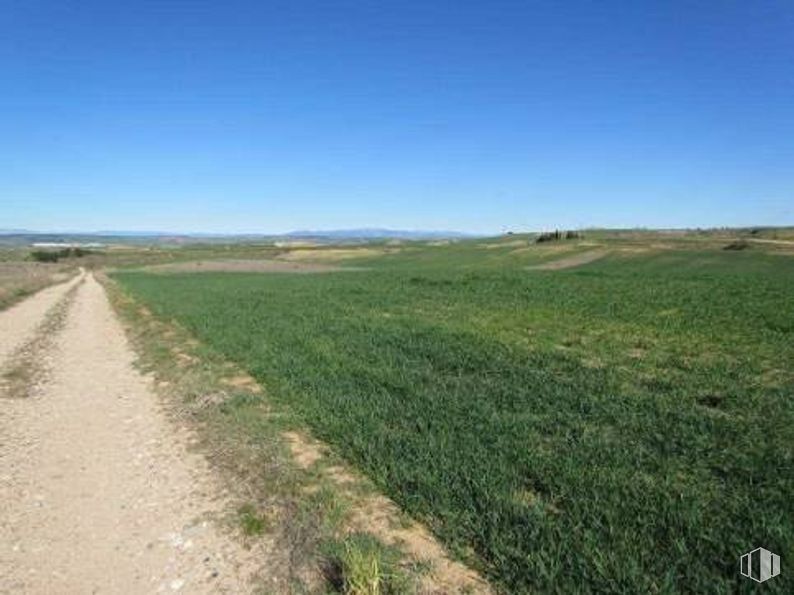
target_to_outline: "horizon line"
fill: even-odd
[[[454,229],[429,229],[374,227],[332,228],[322,229],[295,229],[284,232],[246,231],[193,231],[121,229],[113,230],[81,230],[10,228],[0,229],[0,235],[6,236],[17,235],[73,235],[114,236],[125,235],[143,237],[151,236],[220,237],[242,237],[246,236],[267,237],[279,237],[299,235],[315,235],[349,233],[387,233],[410,234],[445,234],[478,237],[477,236],[540,233],[557,230],[572,231],[704,231],[758,229],[782,229],[794,227],[794,223],[776,225],[760,224],[697,226],[673,226],[655,227],[644,225],[611,227],[603,226],[579,226],[569,227],[563,226],[541,227],[534,229],[512,229],[506,228],[500,231],[479,232]]]

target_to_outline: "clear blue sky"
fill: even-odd
[[[312,1],[183,1],[13,0],[3,3],[0,19],[0,228],[279,232],[292,229],[373,226],[478,231],[588,226],[703,226],[794,223],[794,2],[758,0],[546,2],[490,0]]]

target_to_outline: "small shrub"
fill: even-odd
[[[701,396],[697,398],[697,402],[701,405],[710,408],[716,409],[722,407],[724,403],[724,396],[720,394],[707,394]]]
[[[556,241],[561,239],[561,233],[556,230],[553,232],[545,232],[540,234],[536,240],[536,243],[542,243],[552,241]]]
[[[750,244],[745,240],[739,240],[732,242],[723,247],[723,250],[736,251],[746,250],[746,249],[750,248]]]

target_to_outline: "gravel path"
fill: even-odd
[[[186,450],[191,436],[175,427],[166,417],[150,387],[150,381],[133,368],[134,356],[101,285],[88,273],[70,282],[42,291],[0,315],[0,365],[35,334],[37,326],[73,286],[77,285],[61,327],[40,352],[25,355],[38,358],[45,372],[27,398],[16,398],[0,393],[0,593],[134,593],[183,592],[187,593],[248,592],[255,567],[252,555],[220,528],[217,519],[228,503],[203,458]]]

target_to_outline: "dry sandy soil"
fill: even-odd
[[[195,261],[157,265],[145,267],[148,272],[183,272],[187,273],[206,272],[249,272],[272,273],[311,273],[330,272],[351,269],[343,269],[337,266],[303,262],[293,262],[281,260],[239,260],[228,259],[224,260],[217,260]]]
[[[175,426],[158,403],[148,380],[133,367],[134,357],[101,285],[88,273],[43,291],[0,314],[0,369],[5,380],[33,367],[37,373],[21,395],[7,382],[0,387],[0,593],[133,593],[186,592],[191,593],[250,592],[256,570],[255,552],[244,549],[222,525],[221,516],[229,501],[203,458],[189,451],[190,433]]]
[[[579,266],[593,262],[606,256],[607,251],[603,250],[592,250],[584,252],[539,265],[528,267],[533,270],[560,270]]]
[[[794,240],[770,239],[764,239],[754,238],[749,240],[756,243],[769,244],[792,245],[794,245]]]

